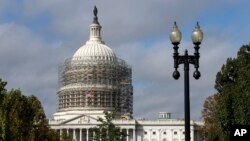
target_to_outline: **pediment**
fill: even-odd
[[[64,121],[60,124],[94,124],[98,123],[97,120],[97,118],[87,115],[84,114]]]

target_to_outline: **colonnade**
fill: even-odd
[[[57,129],[58,133],[59,131],[61,138],[63,134],[64,131],[67,135],[71,135],[72,136],[74,141],[93,141],[93,136],[94,138],[95,134],[91,128],[64,128],[62,129]],[[136,141],[136,133],[135,129],[121,129],[121,130],[126,132],[128,136],[126,136],[126,141]]]

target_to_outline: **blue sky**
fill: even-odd
[[[183,40],[181,41],[180,54],[187,48],[191,54],[194,51],[190,36],[198,20],[204,33],[204,40],[201,46],[201,51],[200,70],[203,76],[198,80],[190,79],[191,93],[191,118],[196,119],[200,119],[202,106],[205,99],[207,97],[215,92],[213,87],[216,74],[228,57],[235,57],[240,46],[244,44],[249,44],[250,30],[249,6],[250,2],[246,0],[210,0],[204,1],[192,0],[188,1],[182,0],[177,1],[175,0],[139,0],[135,1],[131,0],[124,1],[108,0],[103,1],[97,0],[13,0],[0,0],[0,63],[2,67],[0,69],[0,75],[4,80],[8,81],[8,88],[20,88],[25,95],[36,95],[42,103],[48,118],[56,111],[57,70],[59,64],[63,62],[66,58],[71,57],[75,51],[87,41],[89,36],[89,26],[93,17],[92,11],[95,4],[98,8],[99,23],[103,26],[102,31],[102,37],[105,42],[109,46],[115,51],[116,55],[125,60],[132,65],[133,73],[134,97],[134,117],[156,118],[158,113],[162,111],[171,112],[174,118],[183,118],[183,75],[182,68],[180,66],[181,78],[177,81],[172,78],[173,66],[173,60],[172,56],[173,50],[168,35],[172,28],[174,21],[176,21],[183,35]],[[193,70],[192,68],[189,73],[192,74]]]

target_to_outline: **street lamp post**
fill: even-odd
[[[184,55],[179,55],[178,51],[180,40],[181,42],[182,35],[177,26],[176,21],[173,27],[173,30],[171,31],[169,36],[171,41],[174,46],[173,47],[174,51],[173,55],[174,61],[174,66],[175,70],[173,73],[173,78],[177,80],[180,76],[180,74],[178,70],[178,68],[180,64],[184,64],[184,99],[185,119],[185,141],[190,141],[190,102],[189,91],[190,93],[189,86],[189,64],[193,64],[195,68],[195,70],[193,74],[193,77],[198,80],[201,75],[198,69],[199,67],[199,57],[200,59],[199,50],[199,45],[200,45],[203,38],[203,32],[202,32],[198,23],[197,21],[197,24],[192,34],[192,40],[194,45],[194,49],[195,49],[194,55],[188,55],[188,51],[186,49]]]

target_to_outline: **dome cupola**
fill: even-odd
[[[90,26],[90,37],[86,44],[81,47],[77,50],[73,56],[72,60],[92,59],[97,60],[107,60],[114,61],[116,60],[116,56],[112,49],[105,45],[104,41],[102,41],[101,34],[101,30],[102,26],[99,23],[97,15],[98,12],[96,6],[95,6],[93,11],[94,15],[93,21],[91,25]]]

